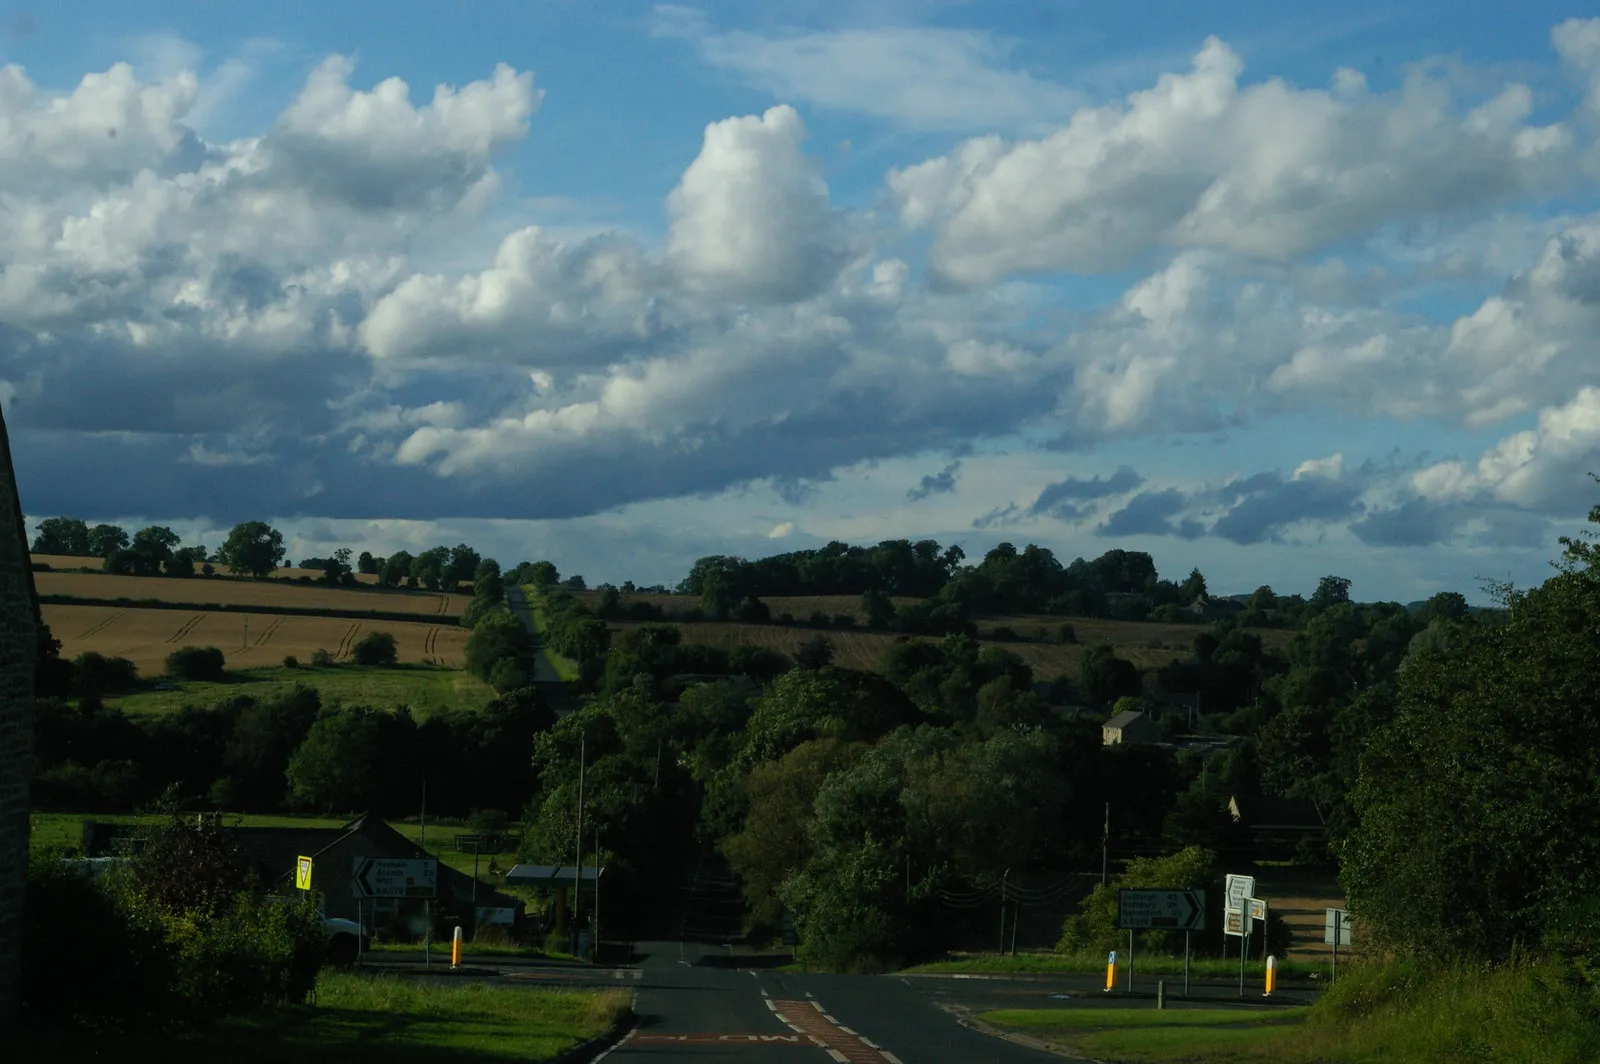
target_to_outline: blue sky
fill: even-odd
[[[645,3],[248,4],[25,4],[0,11],[0,389],[29,515],[169,524],[192,541],[215,543],[232,522],[266,516],[288,532],[293,557],[347,545],[380,553],[466,539],[507,562],[542,556],[591,580],[675,581],[701,553],[766,554],[830,541],[932,536],[979,554],[1000,540],[1043,543],[1067,558],[1119,547],[1151,551],[1164,574],[1205,570],[1215,591],[1307,591],[1324,572],[1352,577],[1357,597],[1409,599],[1452,587],[1481,600],[1479,577],[1536,581],[1595,499],[1585,473],[1600,468],[1600,214],[1600,24],[1572,5],[1355,4]]]

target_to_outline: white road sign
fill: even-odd
[[[1205,925],[1204,891],[1192,890],[1163,890],[1125,889],[1119,891],[1118,928],[1127,929],[1148,929],[1203,930]]]
[[[1265,900],[1256,898],[1248,899],[1251,921],[1265,923],[1267,919],[1267,911],[1268,907]]]
[[[1236,910],[1255,893],[1255,878],[1251,876],[1228,874],[1225,880],[1226,908]]]
[[[362,857],[354,857],[352,884],[354,896],[364,898],[433,898],[436,892],[437,861],[433,859],[393,859]]]
[[[1350,947],[1353,943],[1352,932],[1354,920],[1347,911],[1328,907],[1325,911],[1325,935],[1324,940],[1326,944]]]

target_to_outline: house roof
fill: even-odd
[[[1135,721],[1144,718],[1144,713],[1137,711],[1123,711],[1118,713],[1105,723],[1104,727],[1117,729],[1126,727]]]

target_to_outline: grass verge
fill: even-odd
[[[380,707],[407,705],[420,714],[444,707],[485,705],[496,697],[494,689],[465,670],[419,665],[405,665],[385,668],[340,664],[335,666],[286,668],[280,666],[235,670],[222,682],[188,681],[175,683],[175,690],[146,690],[106,700],[129,715],[173,712],[186,706],[208,706],[242,694],[261,700],[286,693],[298,684],[316,688],[325,702],[331,699]]]
[[[206,1032],[183,1035],[93,1036],[78,1032],[37,1032],[22,1037],[23,1060],[50,1059],[56,1064],[114,1057],[121,1061],[160,1061],[171,1064],[225,1060],[232,1064],[347,1062],[354,1064],[456,1064],[510,1060],[550,1061],[577,1045],[604,1032],[629,1012],[629,995],[624,991],[553,991],[459,982],[448,985],[396,977],[325,973],[319,981],[315,1005],[280,1008],[248,1016],[224,1018]]]
[[[543,601],[541,593],[532,585],[522,585],[522,589],[539,642],[538,653],[543,656],[562,682],[571,683],[579,679],[580,673],[577,663],[557,653],[549,647],[545,641],[547,634],[547,626],[542,614]]]
[[[904,970],[903,974],[1104,974],[1106,967],[1106,954],[1081,955],[1050,953],[1024,953],[1013,956],[1001,956],[997,954],[954,954],[946,960],[922,964]],[[1184,958],[1136,954],[1134,961],[1135,976],[1183,976]],[[1237,958],[1191,958],[1190,971],[1192,977],[1209,979],[1236,978],[1240,972]],[[1279,960],[1276,965],[1281,979],[1317,974],[1325,978],[1329,966],[1318,962]],[[1263,982],[1265,967],[1260,960],[1246,962],[1245,970],[1247,981],[1253,985]],[[1124,970],[1119,966],[1119,984]]]
[[[993,1025],[1013,1029],[1082,1029],[1168,1027],[1240,1026],[1297,1021],[1304,1018],[1308,1007],[1270,1008],[1191,1008],[1156,1010],[1152,1008],[1006,1009],[982,1014],[981,1019]]]
[[[1429,968],[1416,963],[1355,965],[1310,1008],[1243,1014],[1238,1010],[1006,1010],[981,1016],[995,1026],[1052,1042],[1080,1056],[1138,1064],[1459,1064],[1585,1064],[1600,1059],[1600,993],[1555,963],[1518,963],[1499,968]]]

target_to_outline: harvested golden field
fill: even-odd
[[[420,591],[385,591],[301,585],[281,581],[244,579],[228,577],[194,578],[141,577],[67,572],[40,572],[34,574],[38,594],[103,599],[156,600],[161,602],[314,609],[411,613],[425,616],[458,616],[471,599],[467,596]]]
[[[400,661],[460,667],[464,661],[464,647],[469,631],[458,627],[420,622],[370,621],[325,617],[45,604],[44,619],[61,643],[64,658],[89,651],[131,659],[146,677],[162,673],[166,655],[185,645],[216,646],[224,652],[229,669],[277,665],[289,654],[307,664],[316,649],[327,649],[339,660],[348,660],[352,646],[371,631],[388,631],[397,641]]]

